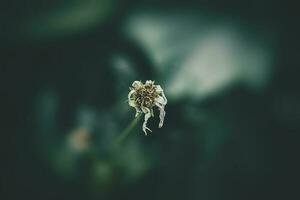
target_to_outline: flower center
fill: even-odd
[[[150,108],[151,107],[153,106],[154,102],[155,99],[158,95],[155,90],[155,86],[153,85],[144,85],[143,87],[137,88],[136,87],[135,101],[138,106],[141,107],[141,106]]]

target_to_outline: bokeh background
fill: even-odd
[[[138,0],[1,0],[0,7],[1,91],[3,122],[1,134],[1,151],[3,155],[1,162],[1,199],[26,199],[49,200],[58,199],[79,200],[112,199],[216,200],[299,199],[299,133],[300,128],[299,59],[299,7],[292,1],[255,0],[251,1],[223,0],[179,1]],[[161,129],[157,129],[158,117],[150,119],[149,126],[154,132],[145,138],[140,122],[118,148],[112,148],[115,140],[134,117],[134,109],[129,107],[126,101],[129,87],[134,80],[154,80],[164,88],[167,99],[165,126]]]

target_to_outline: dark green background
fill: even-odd
[[[3,122],[1,134],[1,150],[3,154],[1,162],[1,199],[37,199],[41,200],[68,199],[189,199],[216,200],[293,199],[299,198],[299,138],[300,121],[299,68],[299,6],[291,1],[237,1],[233,0],[189,1],[80,0],[49,1],[43,0],[1,0],[0,7],[1,90]],[[265,38],[271,55],[272,75],[267,85],[258,91],[238,82],[227,87],[204,99],[198,99],[192,95],[182,96],[178,99],[167,98],[165,126],[161,129],[156,128],[158,121],[157,116],[150,119],[150,127],[154,132],[145,138],[139,124],[116,151],[110,152],[111,144],[120,132],[133,119],[134,111],[128,107],[126,101],[128,88],[133,81],[153,79],[164,88],[177,69],[161,73],[152,55],[139,42],[126,37],[123,31],[127,17],[136,12],[171,17],[166,23],[176,23],[177,18],[172,19],[172,13],[182,14],[189,13],[195,14],[191,17],[196,22],[209,18],[201,29],[211,26],[216,21],[225,19],[229,23],[234,23],[243,36],[257,39],[257,44],[265,44]],[[73,130],[82,126],[89,126],[89,152],[69,151],[66,143]],[[119,54],[130,61],[130,72],[126,73],[112,65],[112,60]],[[190,86],[197,88],[202,84],[195,83]],[[175,38],[171,44],[179,42]]]

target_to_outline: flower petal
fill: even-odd
[[[136,91],[135,90],[131,90],[128,95],[128,101],[131,102],[132,100],[132,96]]]
[[[143,125],[143,130],[146,136],[147,135],[147,131],[148,129],[151,133],[153,131],[151,130],[147,127],[147,122],[148,120],[151,116],[151,112],[149,108],[143,107],[142,108],[142,109],[145,114]]]
[[[135,117],[137,117],[141,112],[142,114],[141,110],[137,107],[135,107],[136,112]]]
[[[167,103],[167,99],[163,91],[162,90],[161,94],[165,102],[164,105],[168,104]]]
[[[155,104],[158,108],[160,112],[160,116],[159,114],[160,119],[159,126],[157,127],[161,128],[163,126],[164,118],[166,113],[164,109],[164,105],[161,104],[157,102]]]
[[[134,81],[132,84],[132,85],[134,88],[139,87],[143,85],[141,81]]]
[[[167,104],[167,100],[161,96],[157,96],[159,97],[155,98],[155,102],[156,102],[162,105],[166,105]]]
[[[163,90],[160,85],[156,85],[156,92],[160,94],[164,91]]]
[[[154,117],[154,115],[153,108],[150,108],[151,116]]]

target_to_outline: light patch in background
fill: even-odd
[[[78,1],[67,1],[63,7],[59,7],[58,9],[51,12],[45,13],[38,17],[36,16],[32,19],[26,19],[21,27],[22,31],[29,37],[38,37],[40,38],[52,36],[61,36],[66,34],[70,34],[86,30],[94,27],[102,23],[112,12],[115,5],[115,0],[82,0]]]
[[[156,72],[161,77],[169,77],[164,79],[167,95],[174,100],[184,97],[188,97],[196,99],[203,99],[217,94],[237,84],[244,84],[252,89],[259,90],[263,89],[268,83],[271,77],[273,69],[272,64],[272,52],[268,41],[261,40],[262,35],[245,30],[238,24],[224,18],[216,20],[216,16],[203,15],[203,16],[173,12],[161,14],[154,12],[140,12],[130,17],[125,25],[125,34],[136,41],[145,51],[154,62]]]
[[[182,14],[176,13],[169,14],[165,13],[149,12],[138,12],[128,17],[124,24],[124,33],[134,41],[138,43],[149,55],[156,65],[155,66],[159,72],[163,72],[171,61],[177,60],[180,58],[193,46],[195,34],[200,34],[202,33],[196,30],[201,27],[195,26],[195,23],[199,24],[199,21],[195,22],[193,15],[186,13]]]

